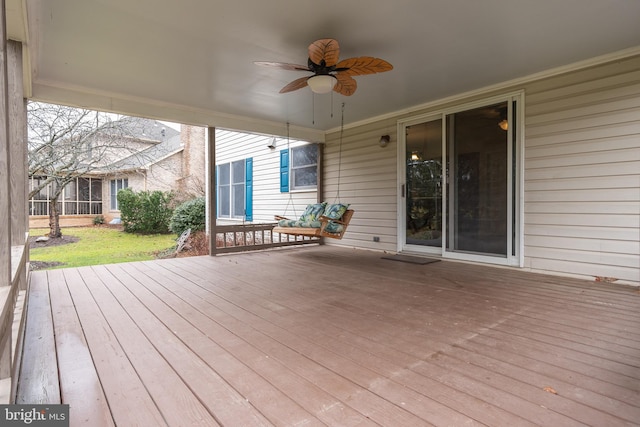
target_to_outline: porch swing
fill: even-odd
[[[275,215],[275,220],[278,221],[277,225],[273,228],[273,232],[287,235],[312,237],[326,237],[341,240],[347,228],[354,213],[354,209],[349,209],[349,204],[344,204],[339,201],[340,189],[341,162],[344,120],[344,102],[342,105],[342,117],[339,150],[338,175],[337,192],[333,203],[329,203],[325,202],[313,204],[309,204],[299,219],[290,219],[284,216]],[[285,215],[291,204],[295,216],[295,209],[291,193],[289,193],[289,200],[285,209]],[[289,126],[287,123],[287,145],[289,149]]]

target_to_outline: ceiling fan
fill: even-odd
[[[319,39],[309,45],[308,50],[309,56],[307,66],[287,63],[256,61],[255,64],[263,66],[288,70],[313,72],[312,76],[296,79],[281,89],[279,93],[285,93],[293,91],[309,86],[314,93],[327,93],[332,90],[346,96],[352,95],[357,90],[357,84],[353,76],[379,73],[392,70],[393,66],[386,61],[375,57],[366,56],[351,58],[339,61],[339,45],[336,39]]]

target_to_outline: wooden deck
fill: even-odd
[[[32,274],[25,354],[19,392],[20,402],[70,403],[71,426],[195,426],[321,426],[420,426],[425,425],[448,426],[615,426],[640,424],[640,293],[634,288],[444,261],[423,265],[383,260],[380,253],[325,247],[308,247],[214,257],[188,258],[36,272]]]

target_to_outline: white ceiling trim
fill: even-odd
[[[197,126],[212,127],[287,137],[287,124],[235,115],[143,98],[129,96],[68,85],[62,85],[40,80],[33,83],[33,99],[43,102],[55,103],[125,115],[136,115],[142,117]],[[314,142],[325,142],[325,131],[290,125],[289,136],[293,138]]]

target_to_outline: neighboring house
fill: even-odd
[[[308,203],[318,202],[318,184],[321,178],[319,163],[321,148],[320,144],[278,137],[217,129],[215,133],[216,147],[217,217],[220,224],[239,222],[274,222],[274,215],[300,216]]]
[[[66,186],[60,199],[61,221],[62,225],[73,225],[90,224],[96,215],[103,215],[108,222],[119,216],[117,201],[117,192],[125,188],[131,188],[135,191],[176,191],[180,197],[185,198],[204,194],[205,170],[205,128],[182,125],[180,132],[155,120],[138,118],[126,118],[121,120],[118,128],[124,130],[123,144],[127,145],[126,157],[122,157],[123,153],[111,153],[102,163],[101,167],[89,174],[78,177]],[[49,197],[50,187],[46,187],[29,201],[30,226],[48,226]],[[30,177],[30,186],[35,186],[42,177]]]

